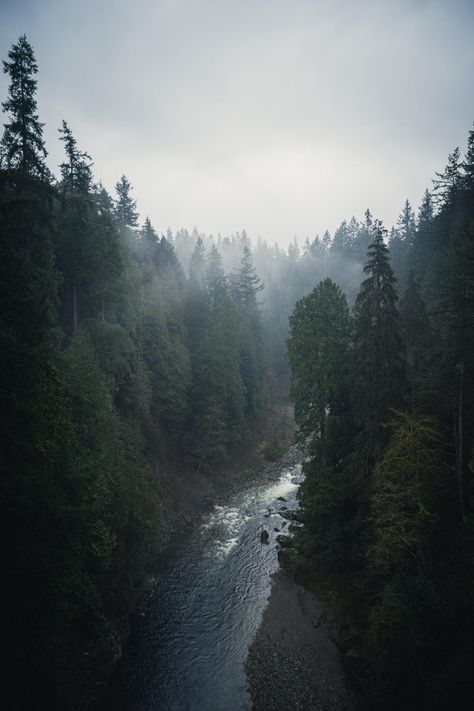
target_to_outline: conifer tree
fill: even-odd
[[[191,255],[189,266],[189,273],[191,285],[204,287],[206,280],[206,250],[202,238],[198,237],[196,241],[194,249]]]
[[[295,403],[295,418],[298,425],[302,444],[306,444],[309,457],[304,465],[305,479],[300,496],[306,526],[319,562],[326,569],[334,570],[344,562],[343,510],[348,493],[344,478],[344,464],[351,445],[352,427],[348,393],[351,346],[351,321],[346,299],[339,288],[328,278],[316,286],[310,294],[298,301],[290,320],[290,336],[288,340],[288,356],[291,368],[291,396]]]
[[[87,153],[79,151],[76,140],[69,126],[64,120],[59,131],[66,153],[66,161],[60,165],[62,179],[60,184],[61,204],[59,224],[58,257],[59,265],[64,276],[62,288],[62,319],[67,333],[77,333],[81,307],[86,293],[91,284],[96,282],[91,270],[99,245],[93,233],[93,215],[95,207],[90,194],[92,183],[91,158]]]
[[[399,317],[396,304],[398,300],[395,288],[396,281],[390,265],[388,249],[384,242],[385,230],[378,220],[375,224],[375,238],[367,253],[368,259],[364,267],[366,278],[362,283],[355,305],[355,363],[354,378],[355,398],[354,405],[359,417],[361,430],[361,448],[365,453],[370,467],[380,457],[385,439],[383,425],[387,420],[391,409],[400,405],[405,394],[404,349],[400,331]]]
[[[68,124],[63,119],[62,127],[58,130],[60,134],[60,139],[64,144],[67,161],[61,164],[62,187],[63,191],[70,193],[77,193],[83,195],[89,195],[92,185],[91,159],[88,153],[79,151],[77,147],[77,143]]]
[[[136,207],[136,202],[131,196],[132,187],[130,181],[123,174],[115,186],[117,197],[115,204],[115,216],[120,227],[136,227],[138,224],[138,213]]]
[[[418,213],[417,226],[413,240],[413,246],[409,256],[413,262],[412,266],[416,277],[421,283],[427,270],[433,251],[433,233],[434,227],[433,223],[434,215],[434,210],[432,197],[430,192],[426,189]]]
[[[246,414],[249,419],[256,418],[261,414],[264,397],[264,376],[261,323],[257,294],[264,288],[255,272],[249,247],[245,244],[242,255],[239,269],[232,279],[232,296],[242,322],[241,331],[241,372],[246,391]]]
[[[466,155],[461,165],[464,173],[462,180],[463,187],[468,190],[472,190],[474,187],[474,127],[469,131]]]
[[[96,204],[101,215],[102,214],[112,216],[114,212],[114,201],[101,182],[97,183],[99,184],[93,186],[93,196]]]
[[[398,220],[396,228],[392,232],[390,236],[389,245],[392,267],[396,276],[399,293],[403,293],[406,285],[409,266],[408,263],[409,253],[412,248],[415,234],[416,225],[414,212],[408,199],[407,199]]]
[[[444,170],[442,173],[436,172],[436,176],[433,180],[433,197],[438,206],[442,208],[452,203],[457,191],[460,186],[461,176],[461,170],[460,151],[457,146],[448,156],[448,161]]]
[[[36,91],[37,83],[34,77],[38,70],[33,50],[24,34],[12,48],[8,55],[10,62],[3,61],[4,72],[10,76],[9,98],[1,104],[5,112],[10,114],[10,120],[5,125],[0,147],[1,164],[9,170],[15,170],[24,176],[44,178],[50,176],[45,161],[47,154],[43,139],[43,125],[39,120],[37,112]]]

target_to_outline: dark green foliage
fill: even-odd
[[[8,55],[10,62],[3,61],[4,72],[10,76],[9,94],[8,99],[2,103],[2,110],[10,114],[10,120],[5,124],[4,131],[0,146],[1,165],[8,170],[18,171],[22,176],[31,176],[37,178],[45,177],[49,174],[45,164],[46,151],[43,139],[43,126],[40,122],[37,114],[36,91],[37,82],[34,77],[38,70],[33,50],[24,34],[12,48]]]
[[[305,480],[300,489],[301,504],[312,547],[317,553],[321,565],[328,570],[340,569],[345,557],[343,515],[346,494],[344,490],[344,461],[347,455],[346,439],[351,428],[351,416],[348,410],[348,393],[351,347],[351,322],[346,299],[338,287],[327,278],[298,303],[290,320],[290,337],[288,341],[288,355],[292,373],[291,394],[295,402],[295,418],[299,428],[302,440],[306,442],[311,459],[304,464]]]
[[[404,350],[400,330],[398,311],[396,305],[398,299],[395,289],[395,278],[390,265],[388,250],[384,242],[384,231],[379,222],[375,224],[375,238],[368,250],[368,260],[363,269],[367,278],[362,282],[354,309],[355,319],[354,350],[354,404],[361,428],[360,447],[365,454],[370,467],[379,458],[385,441],[383,426],[387,420],[391,408],[398,407],[402,404],[405,390],[404,361]]]
[[[253,266],[252,257],[249,247],[245,245],[243,249],[239,270],[233,274],[231,289],[234,303],[241,321],[240,332],[240,370],[245,392],[245,407],[244,411],[247,418],[255,420],[262,415],[265,395],[261,321],[257,295],[263,288]]]
[[[9,115],[2,142],[0,181],[0,453],[2,472],[1,500],[4,529],[0,548],[7,615],[1,661],[6,679],[1,695],[6,709],[75,711],[96,707],[102,684],[118,654],[130,612],[152,556],[157,554],[161,499],[158,486],[163,468],[189,469],[219,467],[259,423],[262,407],[263,373],[258,306],[252,295],[258,288],[253,270],[246,269],[249,282],[245,299],[239,297],[240,312],[233,300],[217,248],[206,257],[203,247],[194,257],[191,278],[187,281],[171,242],[157,234],[148,218],[141,230],[136,229],[138,216],[129,181],[123,175],[116,187],[118,196],[115,203],[101,184],[93,184],[91,158],[79,148],[70,127],[64,121],[59,134],[66,153],[59,181],[53,185],[44,162],[43,128],[36,114],[36,65],[31,47],[23,36],[11,50],[5,70],[10,76],[10,96],[2,106]],[[250,337],[253,380],[241,363]]]
[[[382,698],[388,698],[389,708],[419,708],[420,677],[428,673],[433,673],[437,655],[432,653],[443,624],[441,602],[432,579],[433,545],[440,504],[440,484],[443,468],[443,445],[436,423],[429,418],[419,419],[407,414],[399,414],[391,425],[392,435],[382,460],[376,469],[372,505],[374,532],[369,567],[372,587],[376,594],[371,623],[371,654],[374,660],[374,696],[382,690]]]
[[[408,276],[406,272],[406,268],[408,264],[408,255],[411,251],[413,246],[416,228],[414,212],[409,201],[406,200],[403,210],[399,217],[396,227],[392,230],[388,246],[390,251],[391,263],[394,272],[397,276],[397,285],[399,294],[403,293],[406,286]]]
[[[416,224],[408,201],[390,241],[396,275],[405,285],[398,315],[395,277],[380,224],[367,218],[363,229],[374,234],[364,271],[366,276],[355,303],[351,389],[351,397],[344,421],[356,424],[338,429],[339,454],[332,468],[324,465],[325,429],[334,409],[320,404],[321,374],[329,370],[334,357],[319,359],[320,343],[327,327],[336,342],[339,320],[312,321],[309,308],[321,286],[297,304],[292,319],[292,332],[289,347],[296,415],[307,446],[306,479],[300,491],[306,529],[299,537],[299,552],[306,565],[328,574],[343,573],[355,590],[350,604],[368,611],[355,614],[349,624],[358,626],[354,646],[365,661],[366,706],[371,709],[472,708],[474,701],[471,678],[474,610],[472,537],[473,497],[472,455],[474,444],[474,193],[472,181],[472,130],[464,162],[457,149],[450,155],[446,169],[435,179],[436,213],[430,193],[425,193]],[[347,222],[336,233],[331,249],[349,253],[354,242]],[[345,368],[334,369],[334,387],[343,393],[348,381]]]
[[[66,193],[78,193],[86,196],[90,192],[92,184],[92,175],[90,157],[86,152],[80,152],[77,147],[77,143],[67,123],[63,120],[61,129],[58,129],[60,134],[60,140],[63,141],[67,160],[60,165],[62,180],[62,190]]]
[[[232,298],[218,250],[213,246],[207,256],[202,240],[198,239],[190,261],[190,275],[186,310],[187,344],[191,362],[191,381],[189,393],[189,412],[186,442],[189,460],[198,469],[208,469],[227,458],[247,433],[251,423],[256,424],[263,411],[262,402],[262,356],[260,350],[260,322],[255,293],[258,287],[252,267],[247,267],[246,302]],[[245,278],[240,274],[242,285]]]

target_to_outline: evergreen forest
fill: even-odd
[[[276,408],[291,392],[299,446],[305,455],[299,499],[304,527],[297,531],[289,565],[306,585],[322,580],[334,590],[348,628],[343,642],[351,679],[367,709],[472,709],[474,601],[474,129],[469,132],[466,152],[454,149],[415,210],[407,199],[390,231],[369,211],[343,221],[336,231],[285,248],[240,232],[225,236],[183,230],[162,232],[140,213],[131,178],[121,174],[111,195],[93,172],[93,160],[65,118],[57,129],[64,160],[52,173],[37,105],[37,64],[32,46],[24,34],[13,44],[3,64],[10,88],[2,103],[4,128],[0,146],[0,437],[2,535],[0,544],[3,578],[2,707],[9,711],[97,709],[103,683],[118,658],[141,588],[160,547],[164,478],[179,472],[190,480],[221,471],[266,440],[269,460],[284,447],[271,423]]]

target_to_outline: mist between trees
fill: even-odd
[[[388,237],[368,209],[362,220],[344,221],[335,233],[284,249],[261,240],[252,243],[245,232],[228,237],[199,235],[196,231],[159,235],[147,217],[141,221],[130,180],[121,175],[112,197],[94,177],[92,161],[65,120],[58,129],[65,155],[56,177],[49,171],[36,100],[36,64],[32,46],[23,36],[13,46],[4,67],[11,84],[3,107],[5,124],[0,153],[0,388],[3,534],[1,544],[7,617],[2,648],[7,708],[93,709],[99,687],[118,653],[127,616],[159,538],[161,472],[186,470],[190,477],[226,464],[256,438],[273,400],[288,393],[286,346],[291,313],[289,352],[297,423],[309,448],[302,502],[307,529],[299,554],[325,571],[352,574],[369,605],[367,638],[360,644],[377,694],[385,700],[403,683],[412,700],[427,692],[428,681],[417,687],[416,674],[440,678],[431,707],[466,683],[467,647],[472,628],[472,481],[474,264],[474,132],[465,159],[455,150],[416,214],[408,202]],[[456,670],[445,661],[456,658]]]

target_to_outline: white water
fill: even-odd
[[[158,582],[150,598],[149,612],[135,632],[128,652],[117,674],[111,708],[135,711],[244,711],[250,709],[244,666],[249,647],[260,623],[270,590],[270,576],[278,568],[274,528],[285,530],[285,521],[277,511],[283,507],[295,508],[298,483],[301,479],[300,465],[283,472],[277,482],[264,485],[254,485],[230,498],[226,505],[216,505],[190,541],[184,542],[157,575]],[[270,533],[269,545],[259,543],[263,527]]]

